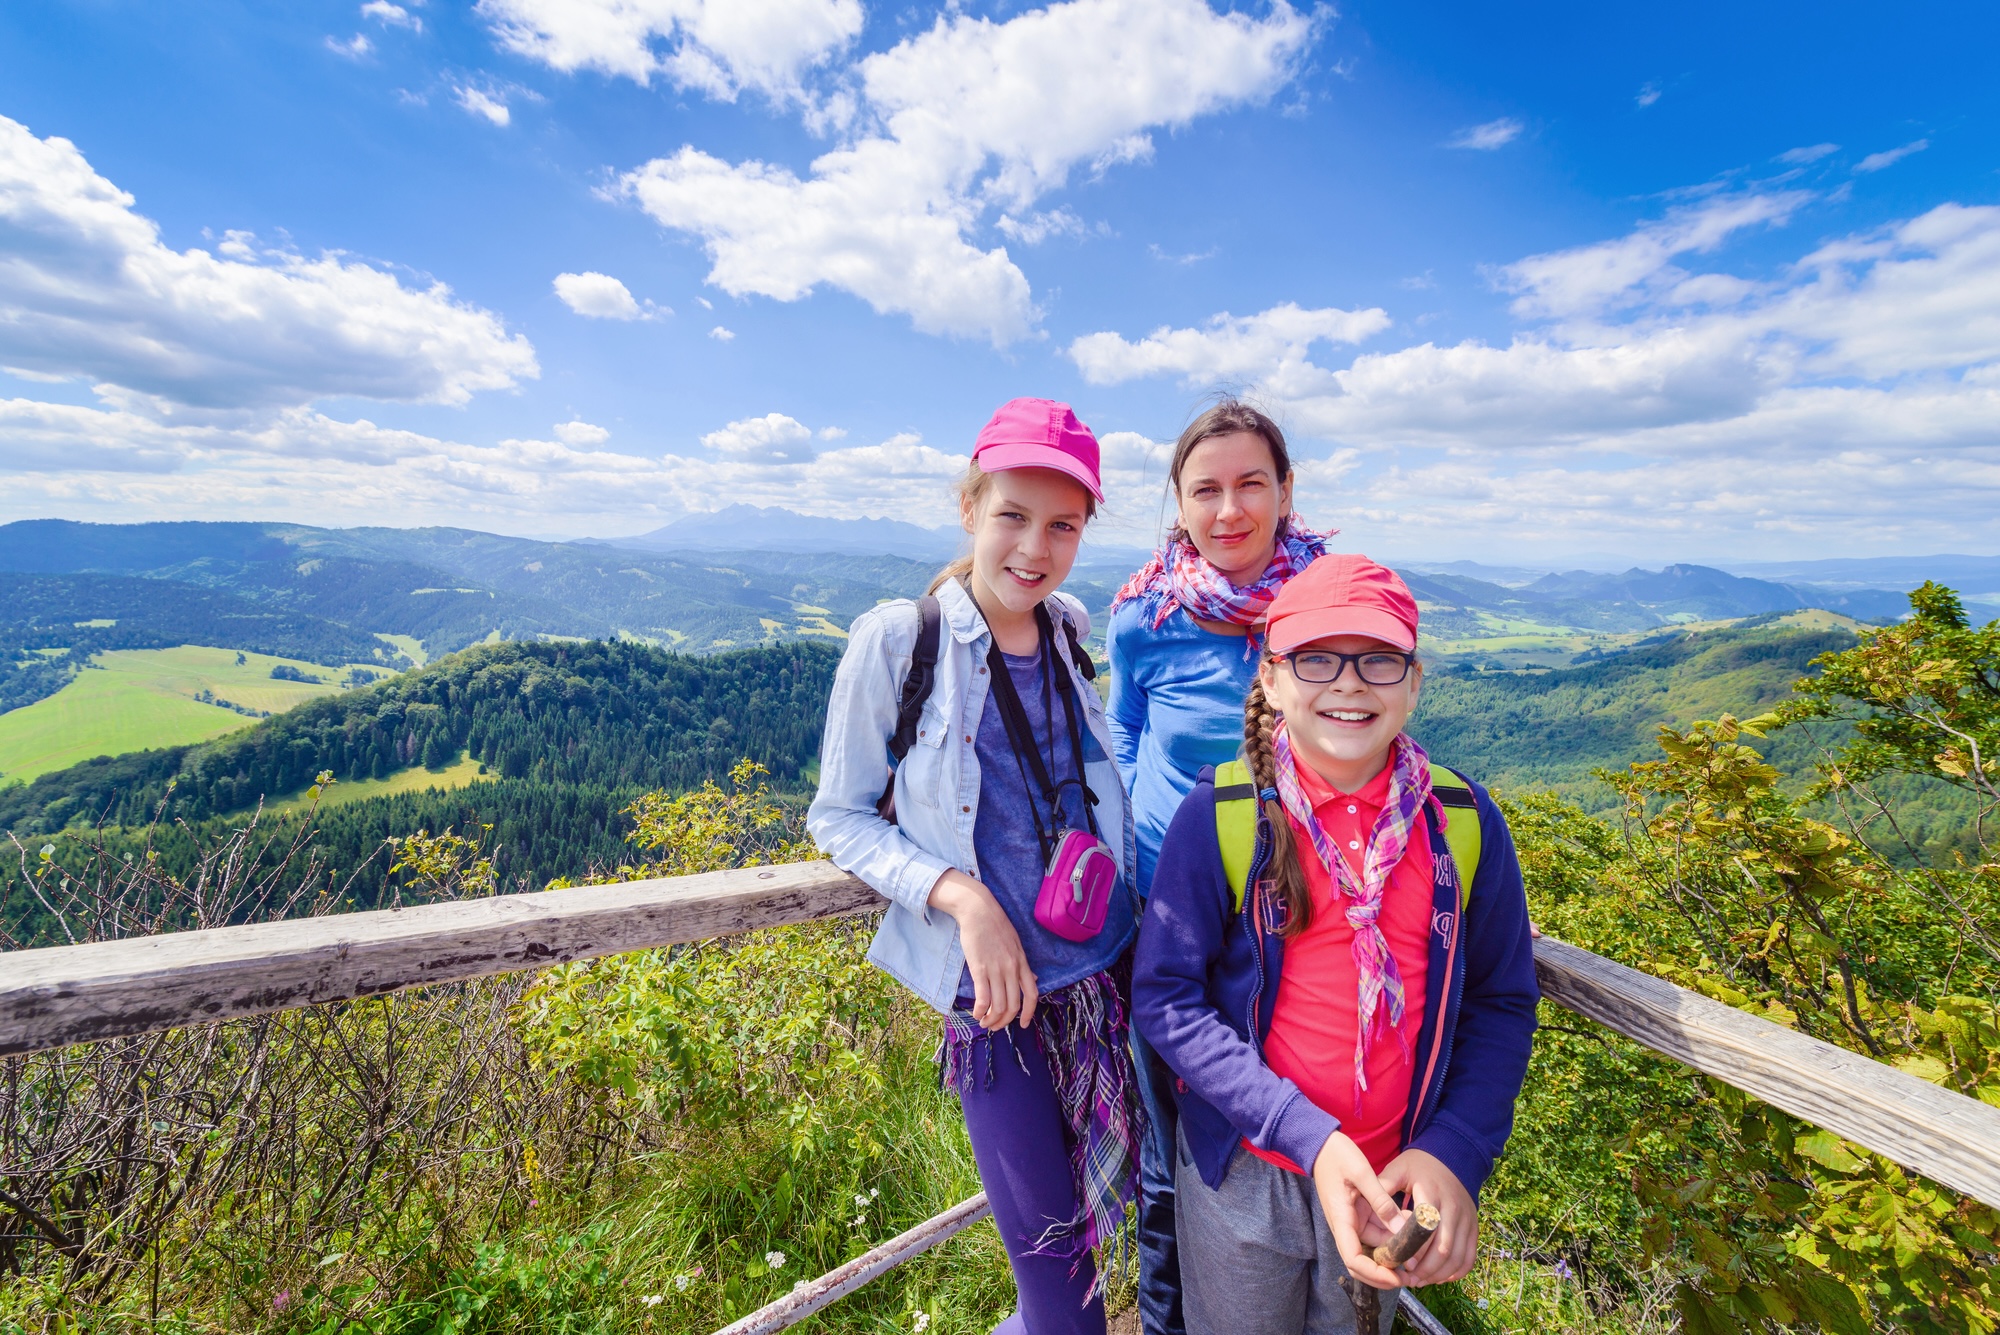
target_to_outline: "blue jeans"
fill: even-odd
[[[1178,1114],[1173,1087],[1175,1076],[1133,1025],[1129,1032],[1139,1090],[1149,1121],[1149,1133],[1142,1146],[1137,1234],[1139,1269],[1137,1306],[1144,1335],[1185,1335],[1180,1268],[1175,1221],[1175,1166]]]

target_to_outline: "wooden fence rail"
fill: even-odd
[[[826,862],[812,862],[0,954],[0,1057],[330,1002],[872,910],[883,902],[869,887]],[[1641,1043],[1992,1206],[2000,1207],[2000,1110],[1546,937],[1535,945],[1537,969],[1546,997]]]

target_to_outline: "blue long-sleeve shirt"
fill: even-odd
[[[1130,796],[1135,829],[1139,894],[1149,895],[1155,864],[1168,826],[1202,770],[1235,759],[1242,745],[1244,701],[1257,669],[1256,655],[1246,656],[1246,637],[1205,631],[1178,607],[1155,629],[1153,599],[1138,598],[1119,605],[1111,614],[1107,634],[1111,681],[1107,720],[1118,768]]]

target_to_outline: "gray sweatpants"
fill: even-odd
[[[1353,1309],[1339,1281],[1347,1274],[1310,1179],[1278,1168],[1237,1147],[1220,1190],[1209,1190],[1181,1144],[1176,1155],[1175,1215],[1188,1335],[1357,1335]],[[1389,1335],[1397,1305],[1395,1293],[1383,1292],[1381,1329],[1368,1335]]]

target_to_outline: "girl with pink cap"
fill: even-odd
[[[1143,1120],[1128,1050],[1129,948],[1136,934],[1132,826],[1088,659],[1077,647],[1090,628],[1083,606],[1058,590],[1073,566],[1084,527],[1102,499],[1097,440],[1064,403],[1019,398],[1004,405],[980,433],[957,499],[971,552],[942,571],[926,599],[888,602],[855,620],[829,702],[819,786],[807,823],[822,850],[891,901],[868,956],[942,1014],[941,1075],[959,1094],[976,1161],[1017,1281],[1018,1308],[997,1330],[1036,1335],[1103,1335],[1103,1252],[1116,1238],[1134,1193]]]
[[[1363,556],[1322,555],[1268,604],[1256,674],[1240,719],[1243,759],[1202,771],[1161,844],[1134,967],[1134,1023],[1178,1077],[1175,1201],[1185,1322],[1192,1335],[1347,1335],[1360,1308],[1379,1310],[1384,1335],[1397,1305],[1352,1302],[1348,1284],[1386,1289],[1460,1279],[1475,1259],[1478,1194],[1506,1142],[1530,1052],[1538,995],[1523,884],[1505,819],[1483,788],[1433,762],[1403,729],[1421,695],[1417,601],[1395,573]],[[1395,1271],[1367,1255],[1405,1221],[1396,1197],[1438,1210],[1436,1233]]]

